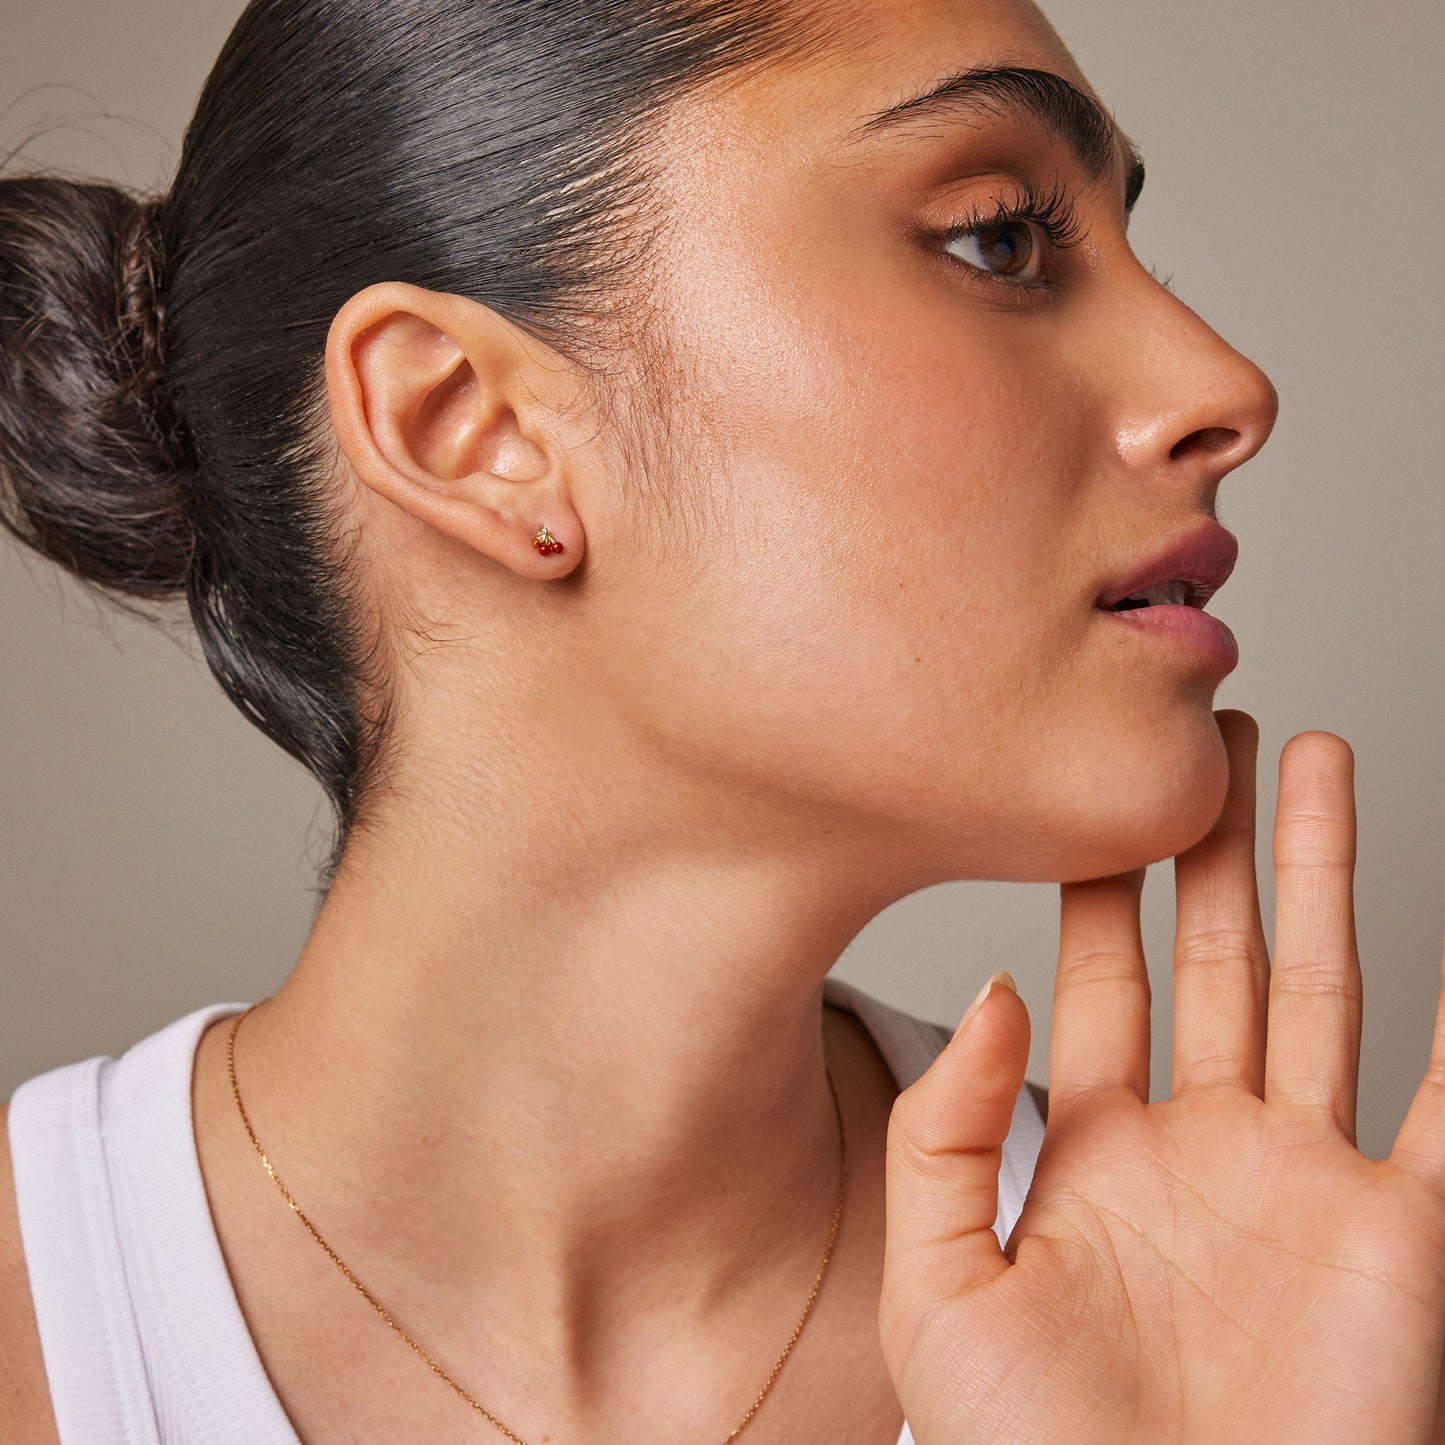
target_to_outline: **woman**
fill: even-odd
[[[1276,412],[1270,383],[1138,267],[1124,233],[1143,170],[1042,18],[1023,2],[572,6],[262,0],[245,13],[204,93],[171,192],[156,205],[45,179],[0,184],[0,444],[10,524],[44,552],[128,599],[187,598],[213,668],[242,709],[326,782],[341,821],[333,881],[287,985],[253,1011],[203,1010],[110,1063],[77,1066],[26,1084],[11,1106],[2,1319],[17,1439],[154,1441],[569,1440],[1058,1441],[1428,1439],[1445,1341],[1445,1036],[1389,1162],[1366,1161],[1352,1145],[1360,996],[1349,911],[1350,756],[1338,739],[1309,734],[1282,759],[1276,966],[1267,968],[1252,877],[1253,728],[1211,707],[1235,651],[1202,605],[1230,572],[1234,543],[1212,519],[1220,481],[1265,442]],[[1024,1083],[1027,1011],[1001,974],[952,1039],[823,980],[850,937],[892,900],[955,877],[1066,882],[1046,1134]],[[1180,853],[1174,1098],[1147,1104],[1148,982],[1137,942],[1138,868]]]

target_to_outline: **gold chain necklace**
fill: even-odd
[[[232,1094],[248,1137],[265,1169],[294,1214],[342,1274],[385,1323],[420,1358],[430,1371],[513,1445],[527,1445],[522,1438],[491,1413],[424,1350],[373,1295],[314,1226],[281,1179],[254,1132],[238,1086],[234,1057],[235,1039],[242,1021],[253,1010],[246,1008],[233,1022],[227,1040],[227,1065]],[[722,1444],[728,1445],[739,1437],[757,1413],[772,1388],[801,1335],[820,1292],[837,1237],[846,1196],[848,1154],[844,1120],[834,1079],[824,1066],[838,1130],[840,1159],[838,1195],[822,1258],[802,1312],[784,1348],[748,1410]]]

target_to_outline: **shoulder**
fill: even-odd
[[[60,1445],[53,1415],[20,1234],[8,1134],[9,1105],[0,1106],[0,1413],[14,1437],[38,1445]]]

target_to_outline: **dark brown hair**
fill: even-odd
[[[205,654],[223,688],[249,718],[318,777],[336,806],[340,854],[377,755],[385,718],[364,715],[366,652],[347,586],[346,550],[324,488],[322,359],[329,322],[346,299],[371,283],[394,279],[479,300],[574,358],[601,355],[603,305],[647,256],[646,183],[638,138],[666,101],[710,77],[805,46],[797,16],[786,26],[767,0],[252,0],[205,85],[169,194],[144,201],[112,186],[24,176],[0,181],[0,519],[23,540],[87,580],[134,604],[185,596]]]

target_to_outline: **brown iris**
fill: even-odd
[[[1034,257],[1037,246],[1031,228],[1022,223],[1010,223],[1000,226],[982,228],[972,234],[982,266],[996,274],[1013,276],[1027,270]]]

